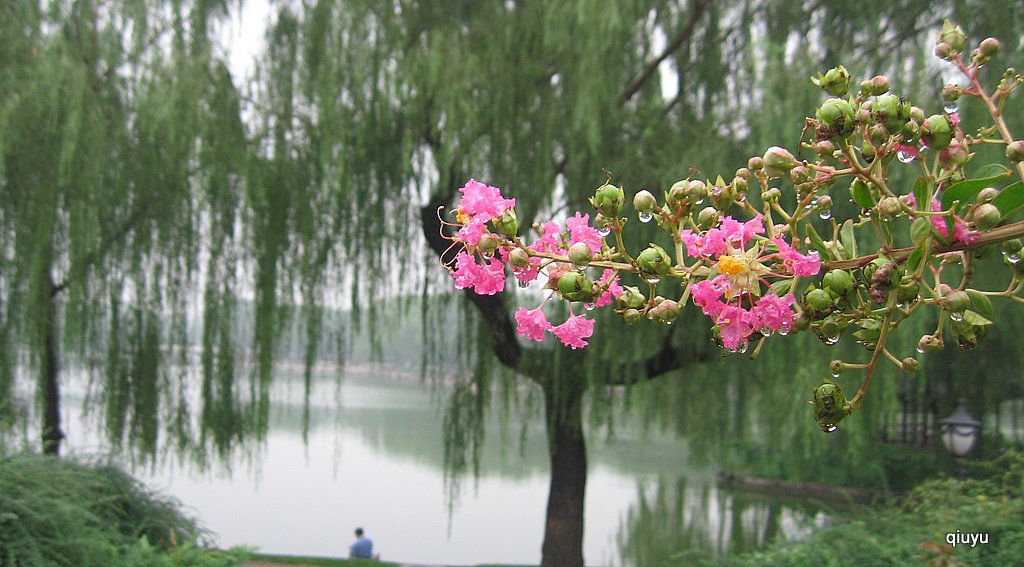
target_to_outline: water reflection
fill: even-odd
[[[496,417],[488,424],[479,480],[467,479],[460,499],[450,511],[444,495],[442,417],[428,386],[386,380],[366,375],[337,382],[322,380],[313,392],[307,415],[300,381],[286,376],[276,381],[268,440],[250,469],[236,462],[229,472],[198,471],[169,459],[154,471],[135,471],[191,507],[224,546],[252,545],[266,552],[331,556],[344,556],[353,526],[363,525],[385,559],[436,564],[539,563],[548,482],[545,434],[540,420],[511,421],[503,428]],[[726,552],[759,547],[777,537],[797,537],[807,515],[786,504],[749,500],[714,488],[713,469],[691,465],[686,442],[664,435],[643,435],[628,426],[620,426],[614,439],[590,438],[590,473],[587,493],[585,555],[588,565],[657,566],[684,548],[700,548]],[[80,449],[97,443],[78,426],[68,445]]]

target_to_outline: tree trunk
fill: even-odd
[[[58,343],[58,333],[56,317],[56,301],[55,286],[49,273],[46,277],[49,288],[47,307],[41,323],[43,327],[42,331],[44,344],[43,377],[42,399],[44,412],[42,436],[43,450],[44,454],[58,456],[60,452],[60,445],[65,436],[61,426]]]
[[[551,469],[550,484],[541,567],[583,567],[584,502],[587,471],[585,439],[583,434],[581,405],[584,388],[569,388],[565,391],[559,391],[553,380],[545,385],[545,402]]]

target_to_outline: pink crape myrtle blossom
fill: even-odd
[[[548,321],[541,307],[538,307],[532,310],[528,310],[524,307],[520,307],[514,315],[516,321],[518,325],[517,332],[519,335],[538,342],[543,340],[547,331],[552,329],[552,325]]]
[[[561,341],[565,345],[575,349],[585,347],[589,344],[584,339],[588,338],[593,334],[594,320],[591,320],[582,315],[570,315],[568,319],[562,324],[551,329],[551,330]]]
[[[953,241],[968,244],[972,243],[978,238],[978,233],[970,231],[965,221],[957,215],[954,215],[953,232]],[[935,230],[945,238],[949,239],[949,233],[945,217],[937,216],[933,216],[929,218]],[[938,198],[933,198],[931,205],[931,212],[937,212],[942,211],[941,203]],[[907,195],[908,204],[912,207],[916,207],[916,198],[912,193]]]
[[[570,239],[569,246],[578,242],[583,242],[588,246],[593,254],[597,254],[601,252],[602,248],[602,239],[597,229],[593,227],[589,226],[589,214],[582,215],[578,210],[574,216],[566,219],[566,226],[570,234]]]
[[[821,270],[821,263],[817,253],[803,254],[782,238],[755,239],[755,235],[765,234],[762,216],[758,215],[752,220],[742,223],[730,217],[723,217],[719,225],[699,234],[687,229],[680,233],[689,255],[698,257],[714,267],[718,274],[691,285],[690,292],[694,303],[718,325],[722,344],[730,350],[740,349],[750,335],[756,332],[767,334],[782,330],[786,332],[792,327],[795,298],[791,295],[779,296],[769,293],[762,296],[762,283],[767,277],[814,276]],[[774,250],[767,246],[769,242],[775,245]]]
[[[503,264],[500,260],[494,259],[481,264],[477,263],[474,256],[462,250],[456,257],[455,269],[451,272],[455,280],[456,287],[460,289],[472,288],[475,292],[481,295],[492,295],[504,290],[504,273]]]
[[[471,219],[469,223],[464,225],[456,234],[456,239],[468,245],[473,246],[478,245],[480,240],[485,232],[485,224],[487,219],[478,216]]]
[[[463,197],[456,208],[460,212],[474,218],[483,217],[485,221],[498,217],[501,213],[515,205],[515,199],[503,199],[499,188],[481,183],[471,178],[459,191],[463,193]]]
[[[609,305],[621,295],[623,291],[622,287],[619,283],[619,279],[614,270],[610,269],[605,269],[602,274],[597,284],[601,286],[608,284],[608,289],[595,301],[595,307],[601,307]]]

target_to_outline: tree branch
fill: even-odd
[[[691,39],[697,23],[703,15],[712,0],[697,0],[691,11],[690,19],[681,31],[654,60],[648,63],[641,73],[633,79],[619,97],[621,104],[629,101],[639,90],[643,85],[657,70],[658,66],[674,52]]]
[[[87,272],[93,265],[101,260],[115,243],[119,242],[131,232],[144,218],[150,207],[149,202],[145,202],[137,207],[130,217],[108,237],[104,239],[96,249],[89,253],[80,261],[76,263],[61,282],[50,287],[50,296],[54,297],[68,288],[73,280]]]

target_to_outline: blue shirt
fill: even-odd
[[[372,540],[365,536],[361,536],[354,542],[350,548],[350,558],[372,558],[372,547],[373,545]]]

